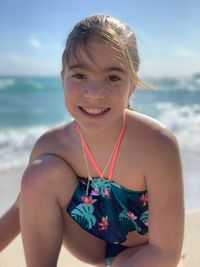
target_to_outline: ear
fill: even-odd
[[[136,86],[132,86],[129,92],[129,100],[135,90]]]
[[[61,69],[60,74],[62,81],[64,81],[64,70],[62,70]]]

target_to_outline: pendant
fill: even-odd
[[[86,196],[88,196],[89,190],[90,181],[91,183],[93,178],[92,176],[88,176],[87,186],[86,191]]]

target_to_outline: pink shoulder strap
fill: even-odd
[[[95,160],[90,150],[88,145],[84,139],[80,128],[80,125],[77,125],[77,130],[80,136],[81,140],[88,155],[92,163],[98,174],[102,179],[103,177],[102,173]]]
[[[98,165],[91,152],[89,147],[84,138],[81,131],[80,125],[77,125],[77,132],[79,133],[81,140],[82,144],[83,144],[86,151],[92,164],[97,172],[100,178],[104,178],[104,177]],[[112,157],[111,164],[108,177],[109,180],[112,180],[114,169],[116,162],[117,157],[119,152],[120,145],[124,134],[125,128],[125,119],[124,122],[119,138],[115,149]]]

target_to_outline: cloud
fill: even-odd
[[[29,45],[34,49],[37,49],[35,50],[42,48],[42,46],[41,42],[35,34],[31,34],[31,35],[28,40]]]

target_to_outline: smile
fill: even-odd
[[[95,108],[83,107],[79,107],[81,110],[90,115],[91,115],[95,116],[100,115],[107,112],[110,108]]]

